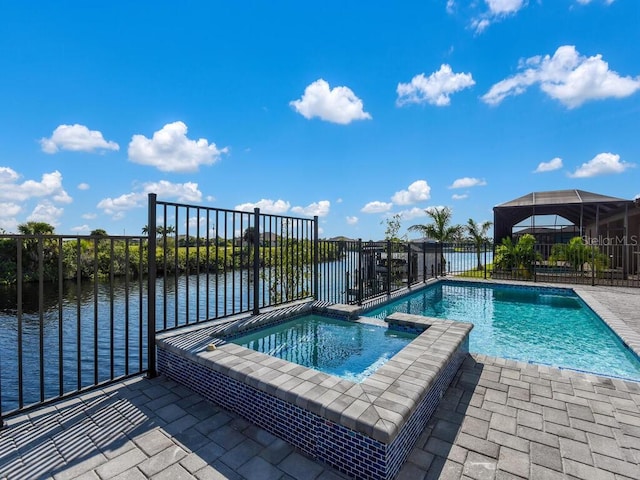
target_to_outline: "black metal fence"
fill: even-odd
[[[496,260],[493,265],[491,277],[495,279],[503,279],[558,283],[619,286],[624,287],[640,287],[640,246],[627,244],[607,245],[587,245],[577,236],[578,240],[560,244],[534,244],[533,248],[517,249],[500,246],[496,247]]]
[[[159,332],[242,314],[255,314],[282,304],[309,299],[333,303],[361,304],[378,298],[381,302],[403,289],[442,275],[483,278],[640,287],[639,273],[640,251],[638,245],[587,245],[573,240],[566,244],[493,244],[343,240],[319,240],[317,220],[261,213],[259,209],[246,212],[159,201],[151,193],[145,236],[0,235],[0,418],[50,402],[140,373],[155,374],[155,334]]]
[[[0,422],[3,415],[18,412],[54,399],[63,398],[146,371],[148,350],[147,335],[146,237],[37,235],[2,235],[0,239]]]

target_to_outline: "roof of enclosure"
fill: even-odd
[[[558,215],[579,226],[595,221],[598,214],[602,219],[622,209],[627,205],[633,205],[634,201],[573,189],[531,193],[494,207],[494,241],[499,242],[502,238],[511,236],[513,226],[534,215]]]

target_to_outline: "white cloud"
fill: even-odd
[[[181,120],[166,125],[161,129],[154,132],[152,140],[140,134],[133,135],[128,148],[128,155],[130,160],[135,163],[153,166],[164,172],[196,172],[201,165],[210,165],[216,162],[221,155],[228,152],[228,148],[218,149],[214,143],[208,143],[207,139],[201,138],[196,141],[187,138],[187,127]]]
[[[21,206],[15,203],[11,202],[0,202],[0,218],[10,217],[14,217],[22,210]]]
[[[568,108],[575,108],[588,101],[609,98],[623,98],[631,95],[640,88],[640,77],[622,77],[616,72],[611,70],[600,54],[590,57],[581,56],[573,46],[568,45],[559,47],[551,58],[549,55],[532,57],[520,62],[519,68],[522,72],[494,84],[488,92],[481,97],[484,102],[491,105],[496,105],[502,102],[506,97],[523,94],[530,85],[539,84],[541,90],[552,98],[559,101]]]
[[[168,198],[177,200],[178,202],[191,203],[199,203],[202,199],[202,193],[198,188],[198,184],[193,182],[178,183],[174,183],[164,180],[157,182],[151,182],[143,184],[143,189],[145,194],[152,193],[156,193],[159,199]]]
[[[389,211],[393,207],[393,203],[389,203],[377,201],[373,201],[366,204],[361,210],[361,212],[366,213],[383,213]]]
[[[207,195],[206,197],[206,201],[209,202],[214,202],[216,200],[214,196],[210,195]]]
[[[452,197],[453,200],[463,200],[467,198],[468,198],[468,194],[453,194]]]
[[[487,10],[471,20],[471,26],[478,34],[483,32],[485,30],[493,23],[515,14],[527,5],[527,0],[485,0]]]
[[[412,183],[407,190],[402,190],[395,193],[391,199],[394,204],[399,205],[409,205],[417,202],[429,200],[430,196],[430,192],[431,188],[425,180],[419,180]]]
[[[496,15],[506,15],[515,13],[525,6],[524,0],[485,0],[491,14]]]
[[[78,184],[77,188],[80,190],[88,190],[90,189],[90,185],[87,183],[83,183],[85,182]]]
[[[328,215],[330,210],[330,201],[326,200],[321,201],[312,203],[306,207],[302,207],[298,206],[292,208],[291,211],[297,214],[308,216],[313,216],[324,217]]]
[[[290,207],[290,203],[280,199],[275,201],[270,199],[262,199],[255,203],[246,203],[235,206],[234,209],[242,211],[253,212],[254,208],[260,208],[261,213],[274,214],[283,214],[288,211]]]
[[[123,194],[115,198],[107,198],[103,199],[97,204],[97,208],[103,210],[107,215],[111,215],[114,220],[123,218],[125,212],[129,210],[146,206],[149,193],[156,193],[159,200],[175,200],[179,202],[192,203],[201,202],[202,194],[198,189],[198,184],[193,182],[179,183],[174,183],[163,180],[158,182],[149,182],[142,185],[140,191]]]
[[[121,195],[115,198],[107,198],[103,199],[97,204],[97,208],[101,209],[108,215],[118,215],[118,218],[122,218],[121,213],[131,209],[143,207],[146,203],[147,195],[138,191],[137,193],[130,193]]]
[[[43,174],[40,181],[28,180],[20,184],[16,182],[20,177],[18,173],[7,167],[0,167],[0,199],[6,199],[12,201],[25,201],[31,198],[40,197],[50,197],[55,201],[61,203],[69,203],[73,200],[64,189],[62,185],[62,176],[60,172],[56,171]]]
[[[410,220],[421,217],[425,217],[426,215],[425,209],[416,207],[413,208],[408,210],[405,210],[398,212],[401,217],[403,221]]]
[[[486,180],[482,179],[468,177],[464,177],[455,180],[452,185],[448,187],[449,189],[468,188],[478,186],[483,186],[487,185]]]
[[[475,33],[481,33],[489,27],[491,23],[489,19],[483,18],[478,18],[480,19],[476,19],[472,20],[471,24],[472,28],[477,32]]]
[[[86,224],[84,224],[79,226],[73,227],[72,226],[71,231],[78,233],[85,232],[90,232],[91,230],[91,228]]]
[[[446,7],[446,9],[447,13],[451,14],[454,13],[456,7],[455,0],[447,0]]]
[[[413,77],[410,83],[398,83],[397,90],[398,97],[395,103],[399,106],[415,103],[418,104],[427,103],[438,106],[446,106],[450,104],[450,95],[457,92],[474,85],[475,83],[470,73],[453,73],[451,67],[446,64],[442,64],[440,69],[427,77],[422,73]]]
[[[592,177],[610,174],[618,174],[623,172],[626,170],[635,166],[634,164],[620,161],[620,155],[609,153],[600,153],[588,162],[582,164],[574,173],[569,175],[570,177],[577,178],[583,178]]]
[[[353,225],[357,224],[359,220],[358,217],[354,216],[347,216],[346,219],[347,224],[352,225]]]
[[[81,215],[81,217],[84,219],[91,220],[97,218],[97,214],[93,213],[86,213]]]
[[[306,87],[302,99],[291,101],[290,104],[296,111],[308,119],[316,117],[326,121],[341,124],[348,124],[355,120],[372,119],[371,115],[363,110],[363,102],[347,87],[341,86],[331,89],[328,83],[324,79],[319,79]]]
[[[59,224],[58,220],[62,215],[65,209],[57,207],[52,203],[46,199],[37,204],[31,214],[27,217],[27,221],[41,222],[45,222],[55,227]]]
[[[0,184],[4,185],[5,184],[12,183],[16,181],[20,178],[19,174],[12,169],[8,167],[0,167]]]
[[[576,0],[578,4],[586,5],[592,2],[594,0]],[[607,5],[611,5],[615,0],[601,0]]]
[[[116,142],[110,141],[106,141],[100,131],[91,131],[86,126],[78,124],[68,125],[63,124],[57,127],[50,138],[42,138],[40,142],[42,150],[46,153],[52,154],[62,150],[87,152],[91,153],[100,150],[110,150],[119,151],[119,146]]]
[[[552,171],[560,169],[563,167],[563,163],[562,158],[556,157],[548,162],[541,162],[534,171],[534,173],[539,173]]]

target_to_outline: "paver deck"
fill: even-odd
[[[608,378],[472,354],[461,367],[397,478],[402,479],[452,479],[562,478],[623,480],[640,478],[640,383]],[[7,420],[7,427],[0,432],[0,479],[113,479],[335,479],[344,478],[341,474],[298,453],[289,445],[243,419],[208,402],[186,388],[163,377],[148,379],[139,377]],[[633,289],[612,289],[604,287],[581,287],[618,321],[640,336],[640,291]]]

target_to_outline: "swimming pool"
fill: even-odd
[[[233,343],[310,368],[351,381],[359,383],[374,372],[414,339],[417,335],[388,329],[387,327],[368,323],[334,319],[314,314],[310,314],[233,339]]]
[[[571,290],[484,284],[466,282],[442,281],[412,294],[362,314],[382,319],[394,312],[400,312],[474,323],[474,327],[470,334],[469,352],[492,356],[640,381],[640,360],[600,318]]]

